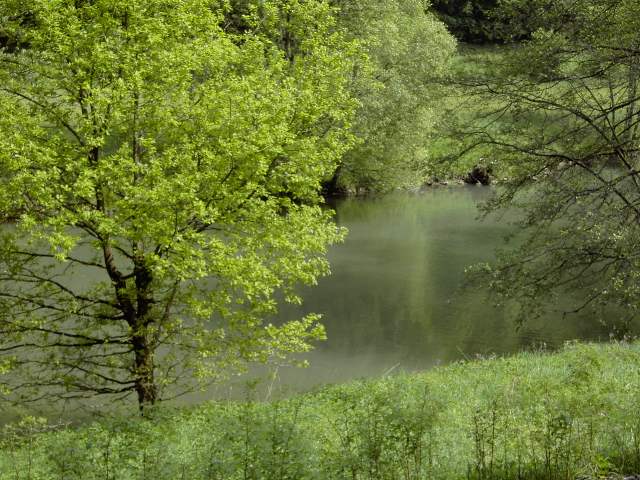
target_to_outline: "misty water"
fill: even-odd
[[[309,361],[309,367],[304,369],[285,366],[270,370],[276,377],[264,382],[277,393],[306,390],[321,384],[343,382],[351,379],[378,376],[393,372],[422,370],[459,360],[494,355],[503,355],[534,348],[555,348],[572,339],[603,340],[608,338],[607,330],[588,313],[564,317],[560,309],[553,309],[542,318],[530,321],[520,327],[515,323],[513,306],[497,308],[485,291],[462,289],[465,267],[475,263],[490,261],[513,227],[503,218],[479,219],[477,204],[491,195],[491,189],[485,187],[456,186],[430,189],[420,193],[399,193],[376,198],[358,198],[341,200],[336,203],[336,221],[350,231],[345,242],[330,249],[331,275],[320,280],[318,286],[301,289],[304,306],[283,308],[279,320],[296,318],[303,313],[313,312],[322,313],[328,339],[303,357]],[[237,396],[244,379],[240,379],[232,385],[217,388],[217,396]]]

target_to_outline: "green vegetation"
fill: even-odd
[[[33,418],[4,428],[0,453],[0,477],[4,479],[133,479],[156,478],[206,479],[459,479],[550,479],[601,478],[606,475],[630,473],[640,471],[640,419],[637,414],[640,379],[640,344],[573,345],[556,354],[524,353],[512,358],[465,362],[432,370],[424,374],[393,377],[326,388],[317,392],[277,402],[210,403],[191,409],[154,411],[150,418],[106,420],[77,428],[54,429]]]
[[[22,0],[6,0],[0,6],[3,33],[25,47],[0,50],[0,222],[15,221],[15,227],[0,230],[0,366],[15,369],[0,382],[9,400],[19,402],[37,399],[48,402],[101,395],[119,398],[135,395],[141,407],[228,374],[247,363],[304,351],[325,335],[314,314],[276,327],[267,321],[276,310],[275,292],[291,302],[301,301],[292,290],[296,284],[312,284],[329,269],[324,256],[327,245],[340,240],[341,232],[320,205],[320,181],[331,175],[353,139],[349,129],[356,103],[352,100],[347,79],[357,52],[354,44],[336,29],[332,9],[323,1],[265,1],[243,20],[255,28],[226,30],[228,11],[225,2],[166,0],[32,1],[27,12],[34,21],[24,24],[25,6]],[[74,281],[89,276],[98,282]]]
[[[571,345],[558,354],[524,353],[512,358],[460,363],[426,373],[337,386],[278,402],[214,403],[183,410],[162,409],[156,404],[244,370],[250,362],[284,361],[326,336],[316,313],[279,324],[274,321],[280,302],[301,303],[296,288],[329,273],[326,249],[344,237],[322,199],[321,191],[379,191],[421,185],[429,176],[465,172],[481,161],[505,179],[485,211],[520,210],[522,241],[493,264],[477,266],[472,273],[502,301],[518,300],[523,321],[541,312],[547,300],[560,296],[577,299],[567,313],[593,309],[595,315],[614,307],[621,337],[639,316],[640,285],[640,0],[519,0],[437,1],[433,5],[460,38],[477,43],[518,42],[489,49],[467,48],[454,60],[455,40],[423,0],[2,0],[0,10],[0,399],[16,404],[135,399],[145,418],[128,416],[72,428],[50,427],[36,417],[5,427],[0,438],[0,477],[17,479],[91,478],[330,479],[576,479],[640,471],[640,344]]]

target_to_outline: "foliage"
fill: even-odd
[[[468,0],[464,1],[456,0],[432,0],[432,7],[439,17],[456,37],[459,41],[470,43],[491,43],[497,39],[496,25],[491,18],[491,14],[499,0]]]
[[[371,479],[503,479],[614,478],[613,474],[628,474],[640,471],[640,423],[637,416],[637,392],[640,385],[640,345],[611,344],[607,345],[570,345],[557,354],[523,353],[515,357],[461,363],[424,373],[330,387],[305,395],[270,403],[252,401],[208,404],[191,409],[153,410],[147,419],[116,418],[74,428],[49,427],[39,419],[30,419],[4,428],[0,450],[0,477],[36,480],[113,478],[126,479],[165,478],[204,479]]]
[[[477,268],[481,282],[486,282],[489,274],[490,286],[499,296],[518,299],[523,306],[523,318],[534,314],[554,295],[570,296],[575,291],[579,292],[572,311],[615,307],[619,323],[635,321],[640,303],[638,247],[640,190],[638,180],[640,140],[640,56],[637,13],[640,4],[633,0],[597,2],[582,0],[577,2],[557,2],[545,14],[547,28],[536,31],[531,40],[519,46],[503,49],[499,60],[459,72],[459,87],[464,89],[469,102],[475,105],[473,115],[452,131],[454,138],[463,139],[462,151],[467,155],[490,151],[497,168],[510,180],[487,209],[511,208],[522,211],[520,226],[530,234],[515,252],[505,252],[496,265]]]
[[[500,44],[529,39],[535,30],[546,25],[549,19],[547,12],[552,8],[555,2],[551,0],[530,0],[525,2],[520,0],[433,0],[432,8],[456,38],[462,42],[475,45],[483,45]]]
[[[262,361],[309,349],[311,342],[325,335],[314,314],[278,327],[266,322],[276,309],[274,294],[281,291],[287,301],[299,301],[291,289],[299,282],[311,284],[329,269],[323,255],[327,245],[342,237],[327,211],[320,208],[319,183],[336,169],[336,162],[352,142],[349,126],[354,107],[345,79],[353,67],[354,46],[336,32],[331,9],[324,1],[268,0],[246,20],[252,25],[265,24],[273,28],[224,31],[227,3],[201,0],[34,0],[29,9],[36,20],[23,29],[21,0],[6,0],[0,6],[2,30],[17,32],[27,48],[0,50],[0,220],[16,222],[0,231],[0,352],[16,371],[3,379],[14,401],[66,399],[100,394],[123,397],[136,393],[141,406],[178,393],[182,389],[232,372],[248,361]],[[286,28],[296,34],[295,55],[270,38],[287,17]]]
[[[334,179],[334,184],[352,189],[383,191],[402,186],[419,184],[428,174],[429,162],[426,147],[436,114],[439,90],[433,80],[445,70],[455,48],[454,40],[447,32],[443,24],[430,13],[426,12],[423,0],[370,0],[364,1],[341,0],[336,2],[340,9],[338,24],[351,37],[362,43],[370,63],[359,64],[353,73],[352,92],[361,104],[354,123],[354,131],[360,142],[346,154]]]
[[[428,147],[428,155],[432,160],[430,166],[436,178],[462,178],[469,174],[476,165],[491,167],[495,176],[503,173],[496,170],[494,159],[494,146],[477,141],[471,141],[470,133],[475,132],[476,125],[480,124],[485,112],[498,105],[499,102],[485,95],[480,103],[477,94],[469,86],[468,79],[484,78],[487,74],[486,70],[492,66],[502,64],[511,47],[500,45],[483,46],[469,45],[460,45],[448,69],[439,80],[443,86],[439,107],[439,114],[436,118]],[[495,118],[494,129],[500,129],[503,122],[503,118]]]

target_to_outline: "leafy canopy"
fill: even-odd
[[[328,271],[324,249],[342,236],[328,212],[319,206],[319,181],[333,173],[338,159],[353,142],[348,129],[355,105],[345,83],[356,47],[336,32],[331,9],[325,1],[264,0],[243,17],[249,26],[243,31],[226,30],[229,11],[226,2],[205,0],[35,0],[29,3],[30,25],[24,25],[24,1],[6,0],[0,6],[2,31],[19,37],[22,48],[0,50],[0,210],[4,226],[0,234],[0,355],[11,360],[15,372],[3,377],[13,400],[84,397],[101,394],[125,397],[135,392],[141,405],[176,394],[202,380],[220,377],[249,361],[264,360],[310,349],[310,342],[324,336],[316,314],[278,326],[264,322],[277,310],[274,294],[281,291],[288,301],[299,301],[291,288],[299,282],[311,284]],[[295,50],[285,51],[275,32],[295,38]]]

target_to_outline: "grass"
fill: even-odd
[[[600,478],[622,474],[640,473],[640,343],[617,343],[604,345],[570,344],[558,353],[524,353],[509,358],[464,362],[414,375],[404,375],[329,387],[282,401],[266,403],[252,402],[209,403],[190,408],[157,410],[147,419],[121,417],[76,428],[47,431],[46,425],[32,418],[4,429],[0,451],[0,479],[360,479],[557,479]]]

